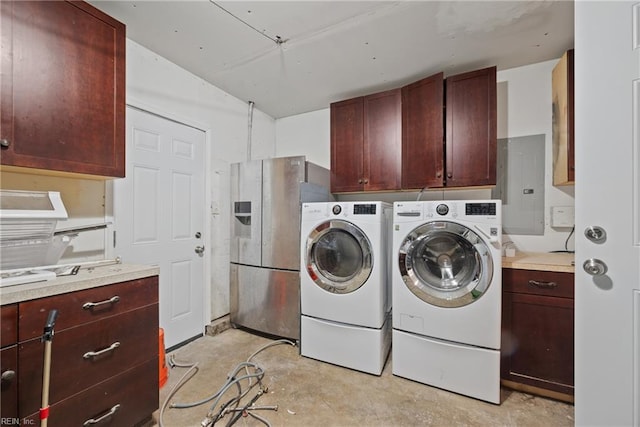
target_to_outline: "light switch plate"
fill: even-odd
[[[555,206],[551,208],[551,227],[561,228],[562,227],[566,227],[570,228],[574,226],[575,222],[575,210],[573,206]]]

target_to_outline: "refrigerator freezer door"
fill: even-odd
[[[231,227],[230,258],[232,262],[260,266],[261,260],[262,242],[261,238],[262,214],[262,161],[258,160],[244,163],[236,163],[231,165]]]
[[[301,156],[269,159],[263,161],[263,205],[262,240],[262,266],[272,268],[291,270],[300,270],[300,183],[305,181],[305,158]]]
[[[300,279],[298,271],[286,271],[231,264],[230,309],[230,319],[233,324],[269,334],[299,340],[300,330],[300,299],[299,291]]]

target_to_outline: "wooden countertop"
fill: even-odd
[[[4,305],[86,289],[132,280],[158,275],[160,268],[156,266],[125,264],[113,264],[111,265],[81,268],[76,275],[58,277],[52,280],[32,283],[0,287],[0,304]]]
[[[520,269],[545,271],[566,272],[574,273],[575,269],[573,264],[575,257],[573,253],[546,253],[520,252],[514,257],[502,257],[502,268]]]

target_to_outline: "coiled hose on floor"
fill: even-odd
[[[179,409],[190,408],[202,405],[213,400],[207,415],[200,424],[204,427],[211,426],[223,418],[227,413],[237,412],[226,425],[230,426],[237,421],[242,413],[248,409],[265,391],[262,387],[261,382],[265,373],[263,368],[250,361],[259,353],[273,346],[284,344],[296,346],[295,342],[285,339],[281,339],[266,344],[253,353],[247,360],[236,365],[228,375],[224,384],[214,393],[198,401],[189,403],[174,403],[169,407]],[[192,363],[176,362],[173,354],[169,361],[171,367],[184,367],[188,369],[170,391],[161,406],[158,421],[160,427],[164,427],[163,417],[169,402],[181,387],[198,372],[198,362]],[[247,395],[251,389],[260,384],[261,389],[248,404],[238,410],[241,399]],[[237,388],[237,394],[222,405],[219,411],[214,412],[225,393],[234,386]],[[262,417],[247,411],[249,415],[269,426],[269,422]],[[247,380],[248,386],[243,390],[241,382]],[[244,369],[245,375],[237,376]]]

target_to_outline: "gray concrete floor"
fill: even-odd
[[[301,357],[298,348],[290,345],[275,345],[260,352],[251,360],[263,368],[265,373],[262,383],[268,389],[256,402],[256,406],[277,405],[278,410],[253,411],[274,426],[409,426],[424,425],[449,426],[574,426],[574,405],[503,389],[501,405],[495,405],[394,376],[389,359],[380,377]],[[178,363],[198,363],[198,372],[174,394],[169,403],[182,403],[198,401],[218,391],[237,364],[246,361],[255,351],[274,340],[239,329],[230,329],[214,336],[204,336],[167,355],[167,361],[172,355]],[[187,409],[166,408],[163,416],[165,427],[199,426],[210,408],[210,403]],[[169,373],[169,379],[160,392],[161,406],[171,390],[189,369],[175,366]],[[250,416],[239,418],[236,426],[260,426],[265,424]],[[241,400],[244,405],[258,392],[256,386]],[[236,395],[236,389],[232,388],[221,398],[223,403]],[[226,425],[232,415],[227,415],[215,425]],[[160,410],[153,415],[157,426]]]

